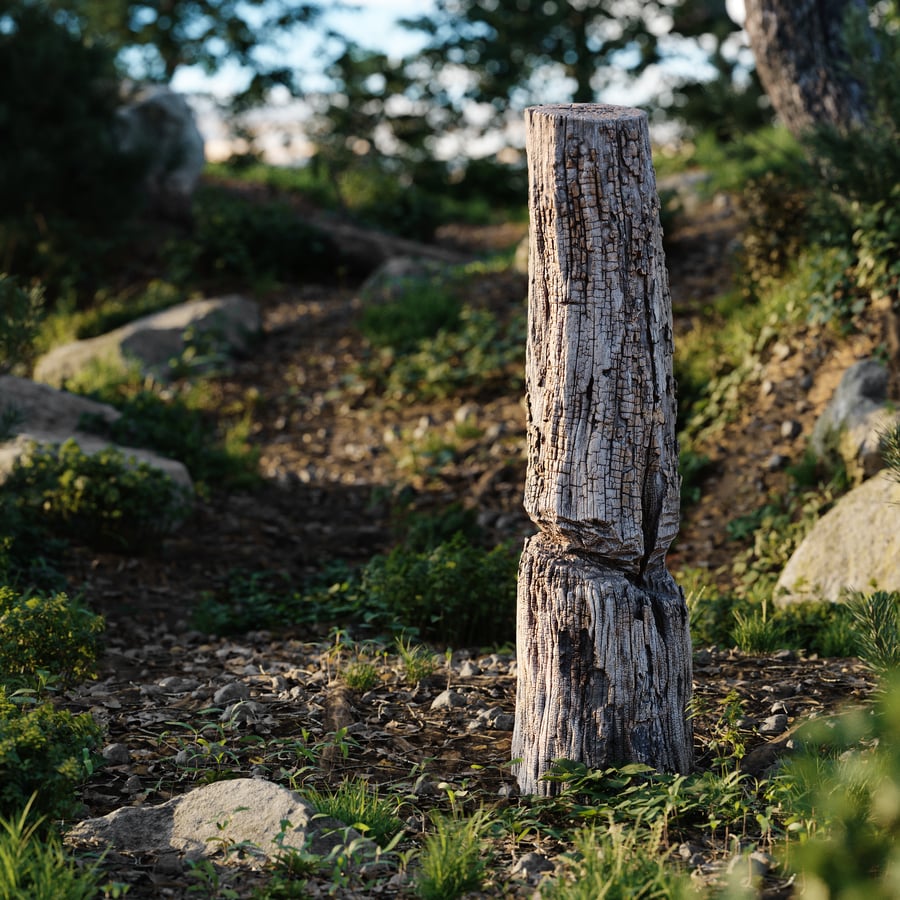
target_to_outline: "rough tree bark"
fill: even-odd
[[[521,790],[531,794],[551,794],[555,785],[541,779],[555,759],[566,758],[597,768],[636,760],[667,771],[688,771],[692,763],[692,735],[686,712],[691,690],[691,651],[686,603],[664,564],[666,552],[678,529],[679,489],[671,309],[646,115],[637,109],[594,105],[540,106],[526,111],[530,201],[529,327],[526,370],[528,410],[528,469],[524,506],[540,532],[526,541],[520,565],[517,622],[518,674],[516,719],[512,749]]]
[[[863,87],[847,72],[848,59],[843,36],[846,14],[854,8],[867,15],[867,0],[745,0],[746,16],[744,26],[748,34],[760,80],[781,120],[796,137],[817,126],[827,125],[843,129],[865,121],[865,100]]]

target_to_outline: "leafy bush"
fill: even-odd
[[[170,527],[186,514],[187,504],[183,490],[174,484],[168,476],[145,463],[131,464],[119,450],[109,448],[91,456],[85,454],[74,440],[70,439],[57,448],[34,445],[18,460],[3,489],[13,498],[14,507],[24,520],[55,534],[78,539],[95,547],[137,551],[157,544]]]
[[[6,684],[34,681],[41,669],[47,671],[64,683],[85,678],[92,674],[99,649],[99,637],[104,625],[102,617],[95,615],[75,600],[60,592],[52,596],[23,596],[6,585],[0,588],[0,681]]]
[[[400,545],[387,555],[373,557],[358,575],[308,598],[337,615],[361,623],[375,631],[391,633],[414,632],[425,638],[455,646],[475,646],[506,642],[514,638],[516,578],[518,554],[505,544],[486,551],[472,545],[460,534],[432,549],[419,552]]]
[[[48,703],[35,706],[20,706],[7,695],[5,688],[0,687],[0,815],[9,816],[20,812],[35,794],[33,809],[53,819],[71,815],[75,808],[74,789],[92,770],[91,754],[101,745],[102,731],[88,714],[73,715]]]
[[[173,240],[161,255],[169,268],[169,278],[180,286],[212,281],[215,285],[224,282],[296,281],[303,282],[334,279],[343,265],[338,251],[329,237],[314,227],[303,222],[298,212],[285,203],[255,202],[216,188],[205,188],[198,191],[194,203],[194,227],[190,236]]]

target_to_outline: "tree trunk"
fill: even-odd
[[[760,80],[781,120],[796,137],[817,126],[829,125],[843,130],[865,121],[865,101],[863,88],[846,69],[848,57],[844,42],[845,17],[854,7],[865,19],[868,9],[865,0],[745,0],[746,17],[744,25],[750,40]]]
[[[638,110],[598,105],[542,106],[526,111],[531,215],[527,364],[528,460],[525,507],[540,532],[526,542],[520,565],[517,614],[518,682],[513,752],[520,788],[526,793],[550,795],[554,785],[541,779],[555,759],[564,758],[599,768],[637,760],[667,771],[688,771],[692,763],[692,735],[685,711],[691,695],[691,649],[685,600],[665,567],[665,554],[679,527],[679,490],[671,309],[646,115]]]

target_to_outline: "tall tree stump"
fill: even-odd
[[[540,532],[526,541],[519,569],[517,626],[518,672],[516,719],[512,748],[520,788],[524,793],[549,795],[554,783],[540,780],[554,761],[563,757],[597,768],[637,761],[668,771],[688,771],[692,762],[692,734],[685,711],[691,695],[691,649],[685,600],[665,566],[665,554],[679,527],[679,483],[671,308],[646,114],[636,109],[597,105],[540,106],[526,111],[530,211],[529,328],[527,348],[528,464],[524,506]]]

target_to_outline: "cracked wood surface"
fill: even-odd
[[[555,758],[566,757],[597,767],[634,760],[681,772],[691,766],[691,733],[684,714],[691,686],[691,651],[685,602],[665,566],[665,555],[679,528],[679,490],[671,309],[646,117],[641,111],[608,105],[541,106],[526,111],[530,210],[529,326],[526,368],[528,455],[525,507],[540,533],[526,543],[520,568],[518,610],[519,681],[513,750],[521,789],[529,793],[549,793],[552,785],[539,780]]]

